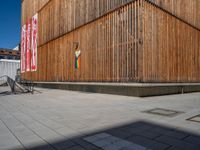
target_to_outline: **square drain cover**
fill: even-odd
[[[154,109],[149,110],[147,111],[143,111],[146,113],[158,115],[170,117],[173,117],[178,115],[182,113],[182,112],[177,111],[173,110],[171,110],[160,108],[156,108]]]
[[[200,123],[200,114],[198,115],[197,115],[186,120],[196,122]]]

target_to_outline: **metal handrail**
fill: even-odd
[[[34,85],[33,81],[25,80],[22,82],[20,83],[22,84],[31,92],[35,91],[34,90]]]
[[[7,77],[6,78],[6,81],[9,86],[10,86],[12,94],[13,93],[17,92],[16,91],[16,88],[20,89],[20,91],[25,93],[26,92],[33,92],[34,90],[33,85],[35,84],[26,84],[26,86],[20,84],[16,81],[14,80],[10,77],[6,75],[4,75],[0,77],[0,79],[3,78]]]
[[[4,75],[0,77],[0,86],[7,84],[7,77],[8,76]]]
[[[7,75],[2,75],[4,76],[0,76],[0,78],[7,77]]]

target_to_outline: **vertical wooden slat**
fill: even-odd
[[[23,75],[28,79],[32,78],[37,81],[88,81],[111,82],[136,82],[140,81],[145,82],[194,82],[200,80],[199,73],[200,62],[199,61],[199,45],[200,35],[199,31],[148,2],[144,0],[137,0],[114,11],[102,17],[67,34],[64,33],[74,29],[81,24],[93,19],[99,15],[99,16],[116,6],[125,3],[125,1],[115,1],[105,0],[93,1],[89,6],[90,0],[84,0],[80,3],[76,1],[70,0],[66,3],[56,0],[52,0],[39,14],[39,43],[50,42],[38,48],[38,71],[35,73]],[[81,53],[81,67],[78,71],[74,66],[74,50],[75,52],[74,42],[79,42]],[[84,13],[83,7],[87,7],[87,11]],[[169,5],[174,5],[174,2],[171,0]],[[58,36],[61,36],[54,40],[51,39]],[[175,12],[175,6],[171,9]],[[66,26],[65,22],[69,22]],[[61,16],[61,19],[56,16]],[[63,14],[62,11],[67,12]]]

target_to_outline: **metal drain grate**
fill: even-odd
[[[166,109],[160,108],[155,108],[150,110],[144,111],[146,113],[158,115],[169,117],[173,117],[178,115],[184,112],[181,112],[173,110]]]
[[[197,115],[186,120],[190,121],[195,122],[196,122],[200,123],[200,114],[198,115]]]

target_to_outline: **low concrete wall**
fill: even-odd
[[[156,96],[174,94],[178,94],[194,92],[200,92],[200,83],[182,84],[145,84],[135,83],[131,84],[113,83],[78,83],[64,82],[66,83],[60,82],[38,82],[34,84],[38,87],[46,88],[59,89],[76,91],[80,91],[97,93],[114,94],[118,95],[135,96],[139,97]]]

